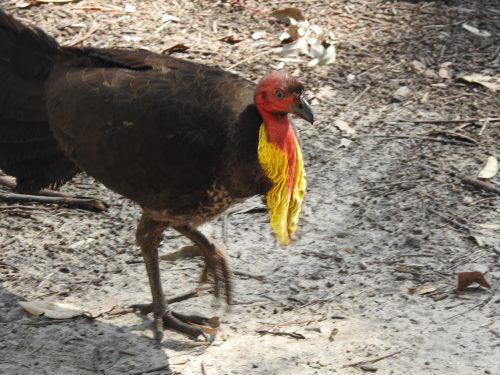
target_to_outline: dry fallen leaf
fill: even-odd
[[[421,62],[417,60],[413,60],[411,63],[412,67],[419,73],[424,73],[426,69],[426,65]]]
[[[334,45],[331,45],[327,46],[325,51],[322,56],[319,57],[319,64],[322,65],[326,65],[335,62],[336,58],[336,49]]]
[[[438,290],[438,288],[433,286],[421,286],[423,287],[415,288],[409,288],[408,291],[411,294],[425,295],[428,294],[433,293]]]
[[[295,24],[296,25],[292,25],[288,28],[287,32],[289,36],[292,40],[297,40],[300,38],[304,37],[306,34],[306,28],[303,26],[302,26]]]
[[[187,51],[190,47],[189,47],[184,44],[180,43],[181,44],[175,44],[175,45],[165,49],[162,52],[162,54],[168,54],[179,53]]]
[[[333,328],[330,333],[329,338],[330,343],[332,341],[333,341],[338,332],[338,328]]]
[[[180,22],[180,19],[178,17],[168,14],[164,14],[162,17],[162,23],[169,22],[169,21],[176,22]]]
[[[441,67],[438,72],[439,77],[445,79],[451,79],[452,77],[450,70],[446,67]]]
[[[113,296],[107,300],[102,306],[100,310],[96,313],[95,311],[92,315],[94,317],[98,317],[105,314],[110,312],[116,308],[118,304],[118,301],[116,297]]]
[[[130,42],[138,42],[142,40],[142,37],[134,35],[122,35],[122,37],[125,41]]]
[[[302,21],[306,20],[305,16],[304,15],[300,9],[289,7],[290,8],[279,9],[275,10],[270,13],[270,16],[274,17],[281,20],[287,20],[289,17],[298,21]]]
[[[492,223],[480,223],[482,224],[478,224],[481,228],[491,230],[500,230],[500,224]]]
[[[33,0],[33,3],[66,3],[73,2],[77,2],[80,0]]]
[[[265,32],[263,31],[257,31],[253,33],[252,32],[251,38],[254,40],[258,40],[264,37],[265,36]]]
[[[127,13],[132,13],[136,11],[136,6],[132,4],[126,4],[124,10]]]
[[[467,75],[463,75],[459,77],[458,78],[467,82],[476,83],[486,87],[491,90],[496,91],[500,91],[500,76],[487,76],[475,73]]]
[[[350,127],[348,123],[345,121],[338,119],[334,121],[334,125],[340,130],[348,134],[349,135],[353,135],[356,133],[354,129]]]
[[[395,102],[402,102],[406,101],[411,94],[413,92],[406,86],[401,86],[393,93],[392,97],[392,101]]]
[[[69,319],[81,316],[87,316],[91,315],[87,312],[69,304],[58,303],[54,302],[42,301],[24,301],[20,302],[21,307],[26,311],[31,314],[35,316],[43,315],[49,318],[56,319]]]
[[[17,1],[15,5],[16,7],[21,9],[28,8],[34,5],[35,5],[32,1],[26,0],[20,0],[22,1]]]
[[[307,54],[308,52],[308,47],[307,43],[305,39],[301,38],[294,42],[287,44],[283,46],[281,51],[281,55],[287,57],[292,56],[296,56],[300,54]]]
[[[486,288],[491,288],[490,284],[485,280],[484,276],[481,272],[475,271],[473,272],[462,272],[458,273],[458,281],[457,290],[463,290],[465,289],[472,284],[476,283]]]
[[[237,38],[233,35],[228,35],[230,36],[226,36],[218,40],[229,44],[232,45],[236,44],[242,41],[242,39],[239,39]]]
[[[478,178],[488,179],[492,178],[498,173],[499,167],[497,159],[493,156],[489,156],[486,163],[479,173],[478,174]]]
[[[431,286],[422,286],[424,287],[417,288],[416,291],[417,294],[422,295],[429,294],[435,292],[437,289],[437,287]]]
[[[483,30],[481,30],[475,27],[464,23],[462,26],[464,29],[476,35],[484,37],[490,37],[491,35],[491,33],[487,31]]]

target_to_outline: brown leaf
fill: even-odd
[[[112,311],[118,304],[118,299],[117,301],[116,297],[113,296],[107,300],[103,305],[99,312],[92,316],[101,316]]]
[[[287,8],[271,11],[270,16],[274,17],[281,20],[285,20],[288,18],[292,18],[298,21],[302,21],[306,20],[305,16],[304,15],[300,9],[299,9],[291,7]]]
[[[457,290],[463,290],[465,289],[472,284],[476,283],[486,288],[491,288],[490,284],[485,280],[484,276],[481,272],[475,271],[473,272],[464,272],[458,273],[458,281]]]
[[[34,1],[26,0],[19,0],[21,1],[17,1],[15,5],[16,7],[21,9],[28,8],[36,4]]]
[[[225,37],[224,37],[220,39],[219,40],[232,45],[236,44],[242,41],[242,39],[239,39],[234,36],[235,35],[230,35]]]
[[[333,341],[338,332],[338,328],[333,328],[330,333],[329,338],[330,343],[332,341]]]
[[[162,53],[162,54],[166,54],[165,53],[169,55],[175,53],[182,53],[187,51],[190,47],[189,47],[184,44],[177,44],[175,45],[163,50]]]
[[[66,3],[73,2],[77,2],[80,0],[35,0],[32,2],[37,3]]]

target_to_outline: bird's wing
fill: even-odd
[[[167,205],[187,206],[196,202],[209,186],[226,144],[226,129],[238,120],[238,114],[251,99],[252,87],[248,82],[217,69],[197,65],[187,68],[140,69],[136,70],[116,67],[61,68],[53,73],[47,85],[47,109],[51,129],[61,145],[74,162],[85,171],[112,189],[147,207],[158,209]]]

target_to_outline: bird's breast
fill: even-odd
[[[171,226],[180,226],[189,224],[197,226],[202,224],[218,216],[231,206],[244,200],[243,198],[234,197],[225,186],[217,182],[213,182],[205,192],[204,197],[199,200],[198,203],[188,207],[182,207],[159,209],[154,209],[143,207],[143,210],[147,212],[149,216],[156,220],[168,222]]]

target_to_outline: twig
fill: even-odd
[[[277,332],[265,330],[256,330],[257,333],[262,334],[268,334],[276,336],[287,336],[296,339],[305,339],[305,335],[304,337],[302,334],[295,332]]]
[[[109,204],[99,199],[95,198],[86,198],[82,197],[78,198],[74,198],[66,194],[56,191],[44,189],[33,195],[28,195],[26,196],[40,197],[38,196],[47,197],[51,197],[68,198],[71,200],[75,199],[82,200],[86,200],[94,202],[94,204],[91,204],[87,209],[87,203],[85,206],[80,208],[100,211],[105,210],[109,208]],[[2,175],[0,178],[0,186],[3,186],[13,190],[16,189],[17,184],[16,183],[15,178],[8,176]],[[100,206],[104,207],[100,209],[95,208]]]
[[[437,135],[437,136],[441,135],[453,138],[476,145],[478,144],[478,141],[464,134],[458,133],[460,132],[448,131],[433,131],[428,133],[430,135]]]
[[[276,323],[272,323],[258,322],[260,323],[264,326],[271,327],[281,327],[293,325],[308,325],[312,323],[317,323],[325,320],[329,318],[325,315],[322,315],[320,319],[310,320],[302,320],[291,321]]]
[[[455,124],[472,122],[470,123],[479,122],[485,122],[483,121],[492,122],[500,122],[500,117],[498,118],[472,118],[468,119],[448,120],[443,119],[439,120],[431,120],[433,119],[425,120],[407,120],[403,119],[393,120],[386,121],[386,123],[412,123],[416,124],[425,123],[431,124],[448,123]]]
[[[500,194],[500,188],[499,188],[488,182],[479,180],[475,178],[470,177],[461,175],[457,175],[457,176],[461,181],[465,183],[484,190],[498,194]]]
[[[344,110],[346,110],[353,106],[371,87],[372,86],[367,86],[363,91],[354,98],[351,102],[347,104]]]
[[[121,308],[116,311],[112,310],[106,314],[110,315],[122,315],[139,311],[143,314],[146,315],[153,311],[153,304],[135,304],[125,308]],[[205,291],[209,293],[213,291],[213,287],[208,286],[206,287],[201,287],[191,291],[183,293],[173,297],[167,299],[167,303],[171,304],[187,300],[201,295],[201,293]]]
[[[0,210],[6,210],[4,211],[13,210],[19,210],[17,209],[24,210],[44,210],[42,211],[50,210],[50,208],[46,207],[35,206],[17,205],[8,205],[4,206],[0,206]]]
[[[254,275],[254,274],[241,271],[233,271],[234,274],[238,276],[242,276],[251,278],[255,279],[259,281],[263,281],[267,278],[263,275]]]
[[[137,372],[130,373],[130,375],[141,375],[154,372],[165,370],[170,370],[170,366],[168,364],[166,365],[160,366],[152,368],[146,370],[142,370]]]
[[[478,134],[480,136],[482,136],[487,127],[490,122],[490,120],[485,120]]]
[[[377,186],[377,187],[370,188],[356,191],[349,193],[336,196],[338,197],[342,197],[354,195],[364,192],[382,189],[386,187],[404,184],[409,183],[413,183],[427,182],[433,180],[431,179],[420,179],[418,180],[409,180],[392,183]]]
[[[403,139],[407,139],[427,141],[437,142],[458,145],[474,146],[474,144],[467,142],[437,138],[430,137],[426,136],[422,137],[421,136],[403,135],[366,135],[366,137],[385,138]]]
[[[485,299],[479,303],[464,311],[460,313],[458,313],[444,320],[443,322],[446,322],[459,316],[467,313],[478,308],[482,308],[483,307],[491,301],[494,296],[496,292],[494,289],[493,292]]]
[[[440,217],[445,220],[459,228],[460,228],[464,230],[469,233],[470,232],[471,232],[470,228],[445,215],[444,215],[439,212],[429,208],[427,208],[428,211],[433,214]]]
[[[0,201],[6,202],[29,203],[58,204],[94,211],[103,211],[107,209],[108,205],[102,201],[97,199],[87,198],[62,197],[33,195],[10,193],[0,193]]]
[[[78,37],[77,37],[68,43],[66,46],[71,47],[72,47],[84,41],[89,38],[99,29],[99,25],[94,25],[87,33],[82,36]]]
[[[402,350],[400,350],[393,353],[383,356],[379,357],[369,360],[365,360],[356,362],[342,366],[342,368],[351,367],[357,367],[362,365],[375,363],[381,360],[389,358],[394,356],[402,352]]]
[[[276,49],[272,49],[260,52],[256,54],[238,62],[225,69],[227,70],[231,70],[236,67],[246,62],[263,55],[276,51]]]

